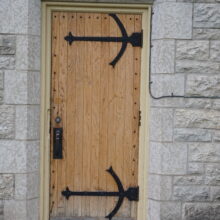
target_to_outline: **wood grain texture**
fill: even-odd
[[[138,182],[138,149],[140,94],[140,78],[141,48],[128,45],[124,55],[114,68],[109,65],[120,49],[122,43],[94,42],[73,42],[71,46],[63,39],[70,31],[77,36],[121,36],[121,32],[115,22],[109,15],[104,13],[54,12],[52,18],[52,66],[51,105],[52,109],[51,122],[52,127],[63,127],[63,150],[64,158],[60,160],[53,160],[53,145],[51,133],[51,144],[50,213],[51,217],[81,217],[86,216],[102,218],[112,210],[117,200],[116,198],[96,197],[72,197],[67,201],[60,193],[68,186],[73,191],[114,191],[118,190],[113,179],[106,171],[111,165],[124,185],[125,189],[130,186],[136,186]],[[117,14],[123,23],[129,35],[135,31],[140,31],[141,25],[141,16],[132,14]],[[116,217],[136,217],[137,203],[126,200]],[[62,119],[61,124],[56,124],[54,119],[59,115]]]

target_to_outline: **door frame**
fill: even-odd
[[[40,153],[41,157],[40,162],[40,220],[49,220],[49,195],[50,173],[50,132],[49,134],[50,126],[50,103],[51,61],[51,15],[53,11],[65,11],[88,12],[99,12],[130,13],[137,13],[142,14],[143,43],[143,47],[141,55],[141,79],[140,86],[141,84],[140,99],[140,108],[142,115],[139,137],[139,153],[138,176],[138,184],[140,189],[137,216],[137,220],[142,220],[147,219],[148,195],[148,182],[149,160],[149,133],[148,129],[149,97],[148,87],[149,79],[149,64],[150,42],[151,5],[145,4],[122,4],[100,3],[86,3],[42,2],[42,21],[41,64],[41,115],[40,138]]]

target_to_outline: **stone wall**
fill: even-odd
[[[0,3],[0,156],[0,220],[38,220],[39,176],[39,107],[40,97],[39,93],[40,83],[40,0],[1,0]]]
[[[196,98],[192,99],[176,98],[169,98],[157,100],[151,99],[150,132],[150,161],[149,220],[220,220],[220,111],[220,99],[214,99]],[[168,95],[193,96],[220,96],[220,0],[156,0],[153,7],[152,48],[151,64],[152,82],[152,92],[154,96]]]

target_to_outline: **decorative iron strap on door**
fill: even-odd
[[[66,190],[62,191],[62,195],[66,197],[67,201],[68,200],[70,196],[108,196],[119,197],[118,201],[115,207],[106,217],[107,218],[110,220],[111,220],[118,211],[120,208],[122,204],[125,197],[130,201],[138,201],[139,199],[139,187],[130,187],[126,190],[124,190],[124,188],[119,178],[111,166],[110,168],[106,170],[107,172],[111,174],[111,175],[114,179],[116,183],[118,188],[118,192],[114,192],[98,191],[92,191],[94,192],[88,191],[70,191],[68,186],[67,188],[66,186]]]
[[[70,31],[69,34],[64,39],[69,42],[69,46],[70,45],[75,41],[90,41],[109,42],[122,42],[122,46],[118,54],[113,60],[113,61],[108,64],[112,65],[113,66],[113,68],[123,55],[126,49],[128,43],[129,43],[134,47],[142,47],[142,40],[143,32],[135,32],[128,36],[127,32],[123,24],[117,16],[116,14],[109,14],[115,21],[117,24],[121,32],[122,36],[123,37],[98,37],[84,36],[86,37],[74,36]]]

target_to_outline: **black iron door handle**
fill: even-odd
[[[63,158],[62,149],[63,132],[63,128],[54,128],[53,131],[53,159],[61,159]]]

